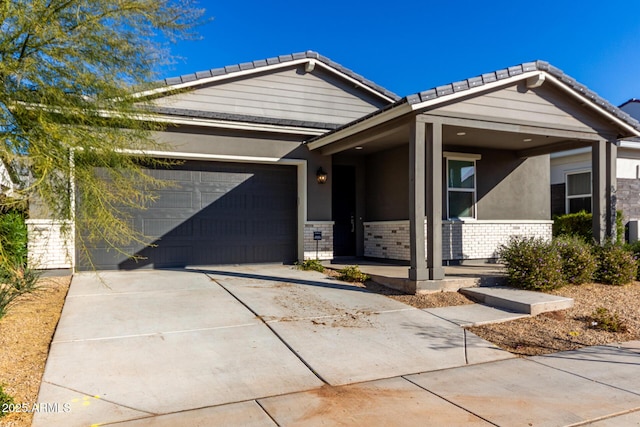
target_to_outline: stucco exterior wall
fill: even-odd
[[[366,221],[379,221],[400,220],[409,217],[409,175],[408,170],[409,152],[408,145],[375,153],[366,158]]]
[[[550,218],[549,169],[549,155],[538,156],[520,160],[512,151],[490,150],[483,150],[478,152],[483,156],[477,163],[477,220],[546,220]]]

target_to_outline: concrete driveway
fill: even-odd
[[[193,270],[164,270],[115,272],[75,274],[52,344],[39,396],[45,410],[35,413],[33,426],[114,424],[131,426],[226,425],[490,425],[492,416],[507,424],[523,414],[522,410],[494,415],[502,406],[474,397],[456,402],[465,386],[471,394],[493,387],[502,400],[528,384],[504,381],[502,373],[511,372],[515,379],[523,367],[529,372],[526,381],[553,376],[549,383],[559,388],[563,385],[607,393],[596,398],[597,406],[584,397],[580,403],[589,410],[585,416],[556,412],[548,425],[560,425],[640,407],[640,395],[591,383],[586,372],[570,376],[560,364],[564,359],[519,360],[450,322],[434,315],[313,272],[301,272],[285,266],[245,266]],[[476,381],[466,384],[464,371],[475,368]],[[610,403],[612,407],[598,411],[598,407]],[[637,358],[637,347],[627,350]],[[560,398],[572,395],[562,390]],[[488,410],[489,417],[478,415]],[[548,389],[542,396],[549,399]]]

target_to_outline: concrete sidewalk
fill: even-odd
[[[472,313],[419,310],[314,272],[302,272],[282,266],[246,266],[183,271],[102,272],[102,282],[92,274],[75,275],[52,345],[39,396],[45,410],[35,414],[33,426],[129,425],[133,426],[254,425],[572,425],[600,420],[597,425],[639,425],[640,410],[640,388],[635,380],[640,367],[640,342],[591,348],[530,359],[517,359],[458,326],[470,321],[491,318],[502,314],[472,309]]]

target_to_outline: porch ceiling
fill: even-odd
[[[584,138],[572,138],[559,132],[557,135],[545,135],[541,132],[535,132],[499,130],[477,127],[443,124],[443,145],[445,149],[452,147],[467,148],[471,149],[476,148],[507,150],[517,152],[522,156],[529,156],[543,154],[552,151],[559,151],[591,145],[591,141]],[[361,135],[355,135],[344,140],[321,148],[321,153],[327,155],[342,153],[358,156],[364,156],[410,143],[410,123],[401,123],[394,126],[381,126]]]

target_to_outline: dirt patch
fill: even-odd
[[[559,312],[546,313],[532,318],[524,318],[502,323],[469,328],[470,331],[510,352],[521,355],[537,355],[576,349],[586,346],[599,345],[640,339],[640,281],[626,286],[617,286],[598,284],[570,285],[550,293],[573,298],[575,303],[573,308]],[[598,307],[603,307],[613,313],[617,313],[626,326],[627,332],[609,332],[593,328],[590,317]]]
[[[36,401],[52,337],[59,318],[70,283],[70,277],[40,279],[39,283],[41,287],[38,291],[23,296],[18,299],[7,315],[0,320],[0,383],[4,384],[4,390],[13,397],[16,404],[22,404],[33,405]],[[31,425],[32,414],[26,413],[11,413],[0,420],[0,425],[20,427]]]
[[[321,421],[321,425],[352,425],[357,420],[357,425],[381,425],[381,418],[388,414],[380,414],[380,405],[383,404],[386,409],[393,407],[393,401],[405,405],[414,398],[413,393],[400,389],[391,389],[358,385],[337,387],[326,385],[309,392],[317,398],[316,404],[311,406],[301,418],[305,421]]]

